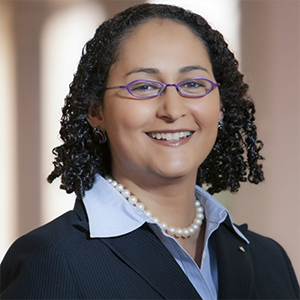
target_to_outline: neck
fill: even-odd
[[[172,227],[176,227],[185,228],[191,225],[195,217],[196,210],[195,205],[195,181],[193,180],[174,179],[170,180],[169,178],[161,178],[158,183],[154,184],[149,181],[145,182],[142,180],[130,180],[130,177],[126,176],[126,177],[121,174],[116,174],[114,178],[133,194],[145,207],[145,209],[151,212],[152,216],[158,218],[160,222],[165,223]]]

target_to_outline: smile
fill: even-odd
[[[174,141],[178,141],[185,138],[189,137],[194,132],[188,131],[181,131],[183,132],[167,133],[147,133],[147,135],[154,139],[159,140],[164,140],[174,142]]]

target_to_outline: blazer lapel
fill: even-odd
[[[128,234],[122,236],[110,238],[102,238],[98,240],[104,243],[124,262],[138,273],[142,277],[165,299],[202,299],[197,292],[187,277],[169,252],[149,227],[146,223],[142,227]],[[88,233],[89,231],[88,219],[82,202],[77,199],[74,209],[80,219],[74,226]]]
[[[119,237],[102,239],[101,240],[125,262],[141,276],[165,299],[201,299],[201,298],[179,266],[170,253],[152,231],[146,223],[140,228],[128,234]]]
[[[253,270],[249,246],[247,243],[236,234],[230,225],[225,222],[221,224],[219,229],[213,234],[212,239],[215,244],[217,257],[219,285],[219,299],[258,299],[258,296],[255,291],[254,286],[254,281]],[[243,231],[247,229],[246,226],[239,229]]]

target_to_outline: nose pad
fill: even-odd
[[[171,122],[175,121],[181,117],[185,116],[187,112],[187,107],[185,103],[185,99],[180,95],[176,87],[177,86],[167,86],[164,92],[160,96],[160,105],[157,112],[157,116]]]

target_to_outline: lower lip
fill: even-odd
[[[190,135],[190,136],[183,138],[177,141],[172,141],[162,140],[154,139],[149,136],[148,137],[154,142],[160,145],[167,146],[175,147],[180,146],[185,144],[189,141],[193,134]]]

